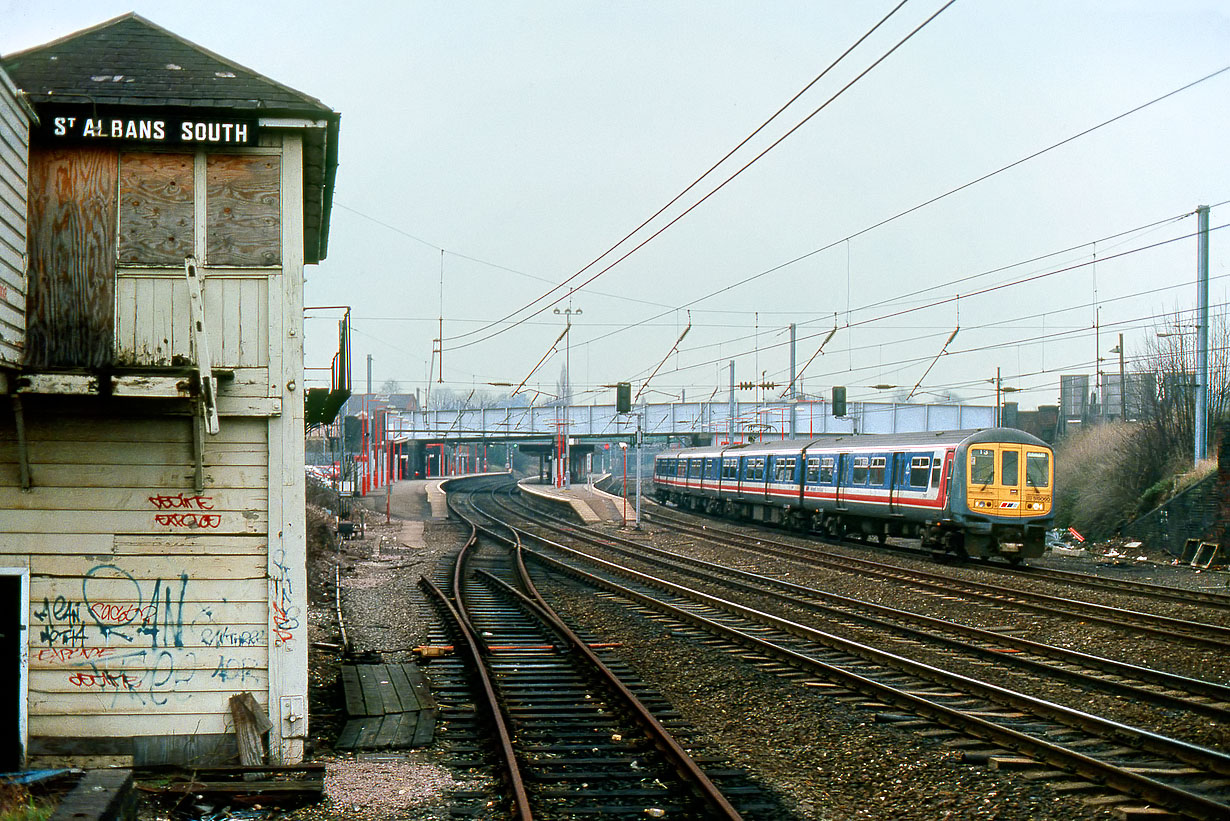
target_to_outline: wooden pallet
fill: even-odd
[[[412,663],[343,665],[341,675],[347,713],[350,717],[334,745],[338,749],[365,750],[392,749],[424,746],[431,743],[438,713],[437,706],[424,678],[416,665]]]

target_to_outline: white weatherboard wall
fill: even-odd
[[[195,490],[194,418],[187,402],[89,397],[23,395],[24,419],[32,488],[22,491],[15,425],[0,425],[0,566],[29,567],[29,738],[163,741],[233,734],[228,698],[251,691],[274,723],[268,739],[273,763],[301,761],[307,729],[307,599],[304,509],[302,363],[303,211],[301,138],[295,129],[267,133],[261,153],[281,156],[281,264],[277,267],[201,269],[213,366],[228,371],[219,382],[220,433],[203,437],[204,489]],[[182,269],[121,267],[117,273],[116,350],[127,365],[155,369],[190,351],[187,302]]]
[[[18,100],[15,88],[6,74],[0,69],[0,366],[18,364],[25,336],[25,273],[29,120],[26,109]]]

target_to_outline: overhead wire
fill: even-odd
[[[594,266],[676,203],[762,131],[826,75],[906,4],[907,0],[901,0],[893,9],[849,47],[819,74],[808,83],[775,112],[722,157],[696,178],[670,200],[614,244],[579,270],[538,297],[497,320],[491,322],[483,328],[450,337],[445,341],[452,341],[482,332],[498,325],[545,299]]]
[[[634,329],[678,310],[691,309],[699,303],[752,282],[854,239],[994,177],[1067,144],[1225,73],[1230,70],[1229,65],[1146,102],[1093,126],[931,198],[853,233],[713,291],[667,311],[640,321],[627,324],[621,331],[614,331],[590,341],[598,341],[622,332]]]
[[[803,126],[895,52],[953,4],[957,0],[951,0],[924,21],[806,117],[696,202],[612,262],[590,276],[573,289],[579,291],[606,273],[659,236],[713,196]],[[531,317],[557,304],[566,298],[568,294],[562,294],[554,300],[542,306],[529,315],[476,340],[453,346],[457,350],[481,343],[504,333],[522,324]]]

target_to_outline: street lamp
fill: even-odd
[[[573,308],[571,302],[571,288],[569,294],[568,306],[562,310],[557,307],[553,312],[558,315],[564,315],[566,320],[565,336],[566,340],[566,354],[563,391],[561,391],[564,416],[563,454],[564,458],[564,487],[570,487],[571,474],[570,447],[570,415],[571,393],[570,354],[570,340],[571,316],[583,314],[582,308]]]

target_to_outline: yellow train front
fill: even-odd
[[[1024,432],[1004,427],[977,432],[961,441],[955,449],[948,503],[949,516],[927,535],[947,552],[975,556],[1001,556],[1013,562],[1041,556],[1045,548],[1045,535],[1052,522],[1054,471],[1053,450],[1041,440]]]

